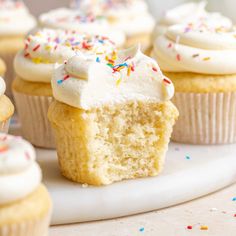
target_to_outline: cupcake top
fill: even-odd
[[[154,38],[165,33],[168,27],[172,25],[186,23],[193,23],[197,21],[201,21],[202,22],[207,21],[209,26],[210,23],[212,27],[223,27],[228,28],[232,27],[232,23],[231,20],[226,17],[223,16],[219,13],[211,13],[207,12],[205,8],[207,4],[205,0],[200,2],[194,2],[186,3],[177,7],[167,11],[164,15],[162,19],[158,22],[154,30]]]
[[[141,53],[140,48],[132,48],[132,49],[121,51],[116,54],[112,55],[112,58],[108,58],[106,63],[98,61],[93,58],[76,56],[68,60],[65,64],[60,66],[54,71],[51,83],[52,83],[53,94],[56,100],[67,104],[74,107],[85,109],[85,110],[105,104],[109,104],[118,103],[131,100],[146,100],[163,101],[171,99],[174,93],[174,88],[172,82],[168,79],[164,77],[155,61]]]
[[[0,98],[3,94],[4,95],[6,88],[6,86],[4,81],[0,76]]]
[[[95,58],[100,61],[105,60],[105,56],[112,54],[115,50],[115,45],[109,38],[102,36],[90,36],[81,34],[76,31],[72,31],[43,29],[32,35],[29,35],[25,42],[25,49],[17,54],[14,62],[16,74],[25,80],[34,82],[50,82],[52,73],[55,63],[61,64],[65,62],[64,61],[77,54],[81,56],[85,55],[89,57]]]
[[[22,1],[18,0],[13,1],[11,0],[1,0],[0,3],[0,36],[3,35],[10,35],[8,36],[15,35],[23,35],[27,33],[30,30],[35,27],[36,23],[36,22],[33,16],[29,14],[28,10]]]
[[[42,14],[39,18],[39,22],[42,27],[58,29],[71,30],[78,30],[81,34],[98,35],[103,35],[108,37],[118,45],[116,46],[122,46],[125,41],[125,34],[121,31],[112,27],[109,23],[108,19],[103,15],[99,15],[92,13],[83,13],[81,10],[63,8],[59,8],[48,12],[49,13]]]
[[[149,33],[153,31],[154,25],[154,19],[149,12],[147,4],[144,0],[83,0],[79,2],[78,6],[81,11],[90,13],[93,12],[99,15],[104,15],[108,18],[110,23],[115,27],[125,32],[129,37],[136,34]],[[75,1],[75,6],[78,1]]]
[[[25,197],[29,194],[33,192],[39,185],[41,181],[41,171],[38,165],[35,161],[35,153],[34,149],[31,144],[27,142],[20,137],[17,137],[0,133],[0,187],[0,205],[10,203],[21,199]]]
[[[216,28],[209,25],[200,22],[193,24],[187,24],[177,25],[169,27],[165,35],[158,37],[155,42],[154,45],[153,57],[157,59],[162,69],[169,72],[192,72],[206,74],[214,74],[219,75],[236,73],[236,31],[233,29],[229,30],[228,28],[220,27]]]

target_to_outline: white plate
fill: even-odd
[[[39,161],[43,170],[44,177],[44,181],[50,192],[53,200],[54,206],[52,221],[53,224],[62,224],[106,219],[140,213],[162,208],[170,206],[194,199],[215,191],[231,184],[236,181],[236,145],[216,146],[196,146],[177,144],[174,143],[170,145],[165,166],[164,172],[157,177],[126,181],[118,183],[105,187],[90,187],[85,188],[78,184],[69,181],[61,176],[57,163],[55,151],[50,151],[39,149],[37,151]]]

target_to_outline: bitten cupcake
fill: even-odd
[[[143,50],[147,50],[151,45],[151,36],[155,23],[154,19],[150,13],[149,14],[147,3],[143,0],[83,0],[79,2],[79,6],[76,0],[73,5],[78,7],[82,10],[80,11],[89,12],[87,13],[94,12],[99,15],[105,15],[109,21],[112,26],[121,30],[125,33],[127,37],[125,47],[129,47],[141,43]]]
[[[180,111],[180,117],[175,127],[172,137],[174,141],[197,144],[223,144],[236,142],[236,125],[235,121],[236,109],[236,32],[223,28],[225,27],[215,28],[210,27],[206,24],[196,24],[176,25],[168,28],[166,34],[157,38],[154,47],[153,55],[158,61],[166,76],[172,80],[175,86],[176,92],[173,101]]]
[[[0,236],[42,236],[47,235],[48,228],[50,220],[52,204],[48,193],[45,187],[41,183],[41,169],[35,161],[35,152],[32,146],[21,138],[0,133],[0,210]]]
[[[16,53],[24,47],[23,39],[28,31],[35,27],[36,23],[35,19],[29,14],[28,10],[22,1],[18,0],[14,1],[10,0],[1,0],[0,3],[0,56],[5,62],[7,66],[7,72],[5,78],[4,76],[7,87],[6,95],[12,96],[11,89],[11,83],[14,77],[13,62],[14,57]]]
[[[58,29],[69,30],[77,30],[80,34],[93,35],[102,35],[107,37],[111,39],[118,47],[122,47],[125,42],[125,33],[120,30],[111,26],[109,23],[108,18],[104,15],[100,15],[93,13],[85,13],[79,10],[66,8],[58,8],[60,9],[55,9],[43,14],[39,18],[39,27],[46,28]]]
[[[178,115],[178,111],[173,104],[169,101],[174,93],[173,83],[163,76],[156,62],[143,54],[135,48],[127,51],[119,52],[116,60],[108,65],[89,58],[78,56],[69,59],[67,63],[59,67],[54,71],[52,81],[53,94],[55,99],[49,109],[48,116],[54,130],[57,141],[57,151],[62,174],[67,178],[76,182],[85,183],[93,185],[106,185],[120,180],[159,175],[163,167],[166,153],[173,126]],[[65,76],[70,78],[61,83]]]
[[[214,13],[208,12],[205,10],[207,3],[206,1],[201,1],[199,2],[193,2],[185,3],[181,5],[169,10],[165,12],[164,16],[158,21],[154,30],[153,37],[155,39],[159,36],[165,34],[166,31],[168,27],[176,24],[189,23],[197,21],[202,21],[203,23],[207,20],[208,22],[208,26],[210,23],[213,27],[217,28],[222,26],[226,28],[231,28],[232,24],[231,20],[226,17],[222,16],[220,13],[212,12]]]
[[[25,44],[25,49],[17,54],[15,61],[16,78],[13,83],[13,91],[19,116],[22,126],[23,136],[33,144],[40,147],[49,148],[55,148],[54,137],[47,116],[48,107],[52,100],[52,92],[50,83],[53,69],[56,63],[58,64],[62,64],[68,59],[76,54],[86,54],[89,56],[95,57],[97,61],[105,59],[108,64],[113,57],[115,50],[115,46],[112,41],[105,37],[101,36],[88,36],[82,35],[75,31],[50,30],[45,29],[27,37]],[[105,53],[108,55],[106,59],[104,57]],[[64,80],[68,79],[67,75],[63,79]]]
[[[6,87],[4,80],[0,77],[0,132],[4,132],[7,133],[9,128],[10,120],[14,112],[14,107],[13,105],[7,96],[4,95]]]

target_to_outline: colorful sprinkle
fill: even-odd
[[[155,72],[157,72],[157,68],[153,67],[152,66],[152,70]]]
[[[177,54],[176,57],[177,61],[180,61],[181,59],[181,58],[180,54]]]
[[[193,54],[192,57],[195,58],[199,56],[199,54]]]
[[[210,59],[210,57],[207,57],[203,58],[203,61],[209,61]]]
[[[168,84],[171,84],[171,81],[166,78],[164,78],[163,81],[164,82]]]
[[[139,229],[140,232],[144,232],[145,228],[143,227]]]
[[[188,227],[187,225],[187,229],[191,230],[193,227],[189,225]]]
[[[204,225],[200,227],[200,230],[208,230],[208,226]]]
[[[234,197],[233,199],[232,197],[232,201],[236,201],[236,197]]]
[[[37,51],[40,47],[40,44],[39,44],[33,48],[33,51]]]
[[[97,64],[98,63],[100,63],[100,58],[98,56],[96,59]]]
[[[184,157],[188,160],[192,159],[189,157],[191,156],[189,156]]]

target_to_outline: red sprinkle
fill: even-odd
[[[27,57],[31,54],[27,53],[23,56],[26,57]]]
[[[176,58],[179,62],[181,59],[181,58],[180,54],[177,54]]]
[[[54,50],[56,50],[58,46],[59,45],[55,45]]]
[[[157,68],[153,67],[152,70],[155,72],[157,72]]]
[[[40,47],[40,44],[39,44],[33,48],[33,51],[37,51]]]
[[[236,217],[236,214],[234,214],[234,217]]]
[[[65,75],[63,79],[64,80],[68,79],[70,76],[69,75]]]
[[[168,84],[172,84],[171,83],[168,79],[164,78],[163,81]]]
[[[172,43],[169,43],[168,46],[168,48],[171,48],[172,47]]]
[[[187,226],[187,229],[191,230],[193,227],[191,226]]]

